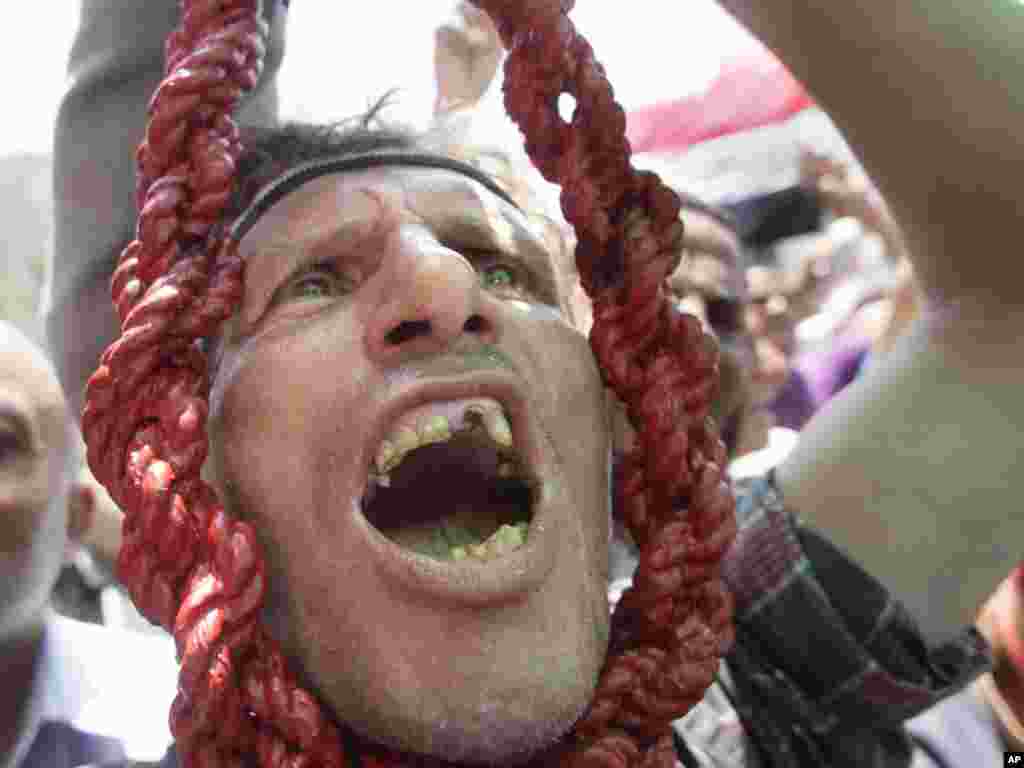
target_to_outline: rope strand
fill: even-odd
[[[266,586],[265,560],[252,527],[229,516],[199,473],[207,451],[208,366],[197,341],[214,333],[238,305],[244,270],[234,242],[222,240],[217,226],[235,189],[236,166],[243,150],[232,114],[261,73],[267,31],[258,0],[184,0],[181,24],[167,39],[165,76],[152,98],[145,138],[138,151],[138,227],[111,280],[112,299],[121,320],[121,337],[107,349],[87,387],[83,424],[90,467],[125,513],[118,573],[141,613],[173,634],[182,668],[170,721],[183,768],[224,768],[258,763],[265,768],[335,767],[347,762],[339,731],[313,696],[299,686],[280,650],[257,622]],[[493,19],[509,52],[504,85],[506,109],[523,131],[527,153],[546,178],[561,185],[562,212],[577,232],[576,258],[583,284],[595,305],[590,343],[607,383],[624,403],[641,439],[621,464],[619,509],[641,551],[635,583],[623,596],[612,619],[611,647],[588,712],[562,744],[537,758],[537,765],[670,768],[675,761],[669,724],[702,697],[732,639],[731,602],[719,576],[719,564],[735,532],[732,496],[724,476],[725,449],[707,413],[717,379],[717,348],[695,319],[673,309],[662,288],[680,256],[679,199],[653,175],[632,169],[623,113],[589,45],[568,18],[572,0],[476,0]],[[367,744],[356,747],[377,768],[424,763],[423,759]],[[571,122],[558,116],[558,99],[565,92],[577,99]]]

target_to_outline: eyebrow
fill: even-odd
[[[336,226],[317,233],[315,237],[304,238],[300,236],[280,237],[271,236],[265,243],[255,248],[251,254],[246,257],[246,261],[290,255],[298,253],[300,249],[310,249],[314,251],[321,249],[326,245],[343,241],[354,244],[345,246],[348,250],[374,235],[375,224],[379,223],[379,217],[371,220],[364,218],[355,218],[341,222]]]
[[[257,247],[245,258],[246,266],[245,295],[242,304],[243,320],[247,323],[257,319],[250,315],[254,306],[261,312],[280,283],[284,278],[304,266],[316,263],[326,257],[325,251],[330,248],[331,258],[344,258],[364,246],[376,236],[380,235],[380,218],[376,216],[371,219],[360,217],[344,221],[309,238],[293,237],[272,237]],[[261,277],[257,280],[251,279],[254,273]],[[250,288],[259,291],[250,296]]]
[[[530,229],[520,222],[511,221],[502,211],[498,211],[502,224],[509,227],[509,237],[503,237],[490,220],[488,215],[488,223],[482,223],[478,216],[464,210],[447,211],[443,219],[433,221],[428,217],[423,217],[442,243],[447,242],[470,248],[486,247],[508,256],[518,256],[516,246],[524,242],[533,244]],[[537,249],[547,251],[538,242]]]
[[[529,226],[525,220],[526,215],[522,214],[523,220],[518,221],[505,210],[496,211],[500,221],[509,228],[509,238],[502,237],[489,216],[486,224],[480,222],[478,218],[469,212],[456,209],[439,222],[429,222],[440,240],[456,248],[473,249],[481,248],[490,249],[501,255],[522,260],[546,282],[552,294],[549,298],[559,302],[561,289],[554,254],[550,253],[545,243]],[[478,204],[486,206],[482,199],[477,198]]]

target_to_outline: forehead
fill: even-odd
[[[511,245],[526,240],[541,246],[539,227],[514,207],[471,178],[450,170],[409,167],[390,167],[354,172],[332,173],[312,179],[285,196],[260,218],[242,241],[243,254],[254,245],[261,248],[278,243],[295,243],[335,234],[347,225],[357,230],[360,224],[376,222],[385,213],[398,216],[400,221],[423,224],[447,234],[486,232]]]

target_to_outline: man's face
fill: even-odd
[[[16,330],[0,321],[0,639],[24,630],[38,620],[63,560],[67,541],[67,498],[70,480],[67,464],[69,451],[68,416],[62,394],[53,372],[38,349]]]
[[[724,426],[744,412],[752,403],[752,377],[754,369],[754,354],[752,340],[743,323],[743,313],[746,291],[740,266],[739,242],[735,234],[708,214],[684,207],[681,214],[684,225],[684,254],[679,266],[669,279],[669,288],[682,309],[698,317],[706,330],[717,338],[720,351],[720,379],[718,393],[712,405],[713,414],[717,422]]]
[[[247,265],[244,302],[218,342],[210,421],[211,459],[207,470],[232,512],[253,522],[268,555],[267,622],[305,678],[340,720],[378,742],[451,760],[501,761],[543,746],[568,730],[589,702],[606,651],[608,628],[607,584],[609,431],[601,379],[585,338],[565,322],[562,282],[545,248],[518,212],[466,176],[443,170],[394,168],[319,177],[284,198],[261,218],[240,244]]]
[[[791,301],[792,293],[786,290],[786,278],[781,268],[760,266],[754,266],[747,271],[747,282],[752,297],[745,310],[745,324],[754,340],[757,357],[755,376],[755,395],[759,404],[770,403],[785,384],[790,374],[791,361],[796,349],[796,322]]]

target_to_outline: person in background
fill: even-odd
[[[803,375],[793,363],[798,350],[796,327],[802,320],[818,311],[829,281],[828,264],[836,243],[830,233],[822,230],[822,210],[817,196],[800,184],[726,203],[722,206],[733,215],[744,249],[752,255],[745,274],[748,298],[742,316],[748,334],[753,338],[756,357],[754,376],[757,383],[758,404],[763,411],[772,415],[778,426],[798,431],[815,411],[812,393]]]
[[[850,218],[860,225],[862,237],[874,240],[880,249],[881,264],[866,265],[861,258],[847,270],[849,274],[838,278],[839,287],[853,298],[840,303],[842,315],[833,320],[832,336],[837,339],[838,351],[830,356],[826,353],[821,364],[810,354],[801,362],[821,403],[847,385],[871,357],[884,356],[892,349],[896,341],[909,327],[920,309],[920,298],[903,233],[878,189],[863,170],[805,148],[800,159],[802,184],[817,196],[822,206],[838,218]]]
[[[111,624],[110,601],[113,592],[121,591],[114,578],[113,571],[121,536],[120,528],[122,516],[119,509],[113,504],[104,488],[96,481],[83,460],[75,478],[75,493],[88,502],[90,512],[88,524],[69,551],[51,594],[51,603],[57,614],[81,621],[99,624]],[[84,456],[84,446],[76,434],[75,455]]]
[[[745,279],[746,254],[734,221],[729,213],[681,192],[683,204],[680,216],[684,224],[683,256],[680,265],[669,279],[670,290],[684,310],[697,316],[720,343],[720,383],[712,411],[721,428],[731,462],[729,470],[734,479],[762,473],[782,459],[791,448],[796,437],[793,431],[777,424],[771,412],[764,406],[776,395],[781,381],[762,375],[757,340],[745,318],[752,305]]]
[[[13,768],[65,768],[125,758],[151,759],[162,754],[170,738],[163,716],[176,688],[172,644],[164,638],[142,638],[55,615],[50,595],[65,560],[89,528],[93,512],[92,490],[79,481],[79,439],[53,368],[38,348],[14,327],[0,321],[0,665],[5,675],[0,691],[0,765]],[[145,670],[147,686],[136,687],[131,669]],[[122,706],[127,699],[133,703],[129,712]]]
[[[908,723],[908,729],[919,748],[911,768],[971,768],[984,765],[1002,765],[1003,751],[1024,751],[1024,566],[1017,566],[981,610],[977,623],[993,650],[994,658],[993,670],[977,679],[973,684]]]
[[[76,482],[91,495],[93,512],[90,526],[62,569],[52,596],[54,609],[62,615],[107,626],[158,635],[157,630],[137,612],[127,592],[117,580],[116,566],[122,535],[123,514],[110,497],[105,488],[96,481],[87,465],[83,462]]]
[[[774,399],[767,405],[780,424],[799,431],[814,413],[858,376],[871,354],[885,354],[915,314],[915,290],[903,235],[879,192],[862,171],[852,169],[849,165],[804,148],[800,157],[802,185],[820,207],[838,219],[856,220],[861,234],[854,238],[860,245],[852,258],[842,259],[843,240],[832,231],[840,225],[834,222],[827,230],[785,242],[787,257],[749,267],[747,274],[750,302],[747,311],[747,324],[756,341],[759,378],[776,383]],[[865,256],[876,239],[881,249],[882,264],[872,264]]]
[[[753,337],[756,353],[755,378],[758,383],[759,404],[782,427],[797,431],[810,419],[816,409],[815,399],[805,376],[793,363],[797,351],[796,328],[797,318],[794,313],[795,297],[804,291],[804,280],[781,267],[758,264],[747,268],[746,277],[749,300],[744,313],[744,321],[747,332]]]
[[[60,377],[75,419],[80,418],[84,385],[106,345],[117,336],[119,325],[110,301],[109,280],[124,245],[133,237],[136,209],[121,203],[134,198],[134,152],[122,149],[137,144],[150,98],[163,73],[163,46],[168,30],[178,21],[178,2],[147,2],[143,13],[138,4],[117,0],[81,0],[78,35],[68,57],[66,87],[57,112],[54,143],[54,204],[63,213],[54,220],[54,251],[57,265],[43,302],[47,349]],[[268,0],[262,4],[270,32],[263,76],[240,110],[243,122],[264,125],[276,124],[278,108],[276,74],[282,60],[287,1]]]

